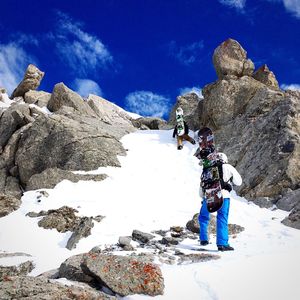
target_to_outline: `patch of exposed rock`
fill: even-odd
[[[143,261],[137,258],[124,256],[96,254],[87,254],[82,264],[83,271],[96,279],[99,283],[104,285],[114,292],[122,296],[125,296],[135,294],[141,294],[153,296],[162,295],[164,290],[164,280],[160,268],[155,264]]]
[[[37,67],[31,64],[27,67],[23,80],[19,83],[19,84],[17,88],[13,91],[11,98],[19,97],[23,97],[27,91],[28,92],[30,90],[34,90],[38,88],[44,75],[44,72],[40,71]]]
[[[217,74],[219,79],[223,79],[232,76],[241,77],[246,75],[251,76],[254,70],[254,66],[253,62],[249,59],[247,59],[247,53],[237,41],[232,39],[228,39],[215,49],[213,56],[213,63]]]
[[[293,228],[300,229],[300,202],[298,202],[297,206],[295,206],[291,212],[288,217],[285,218],[282,222],[283,224]]]
[[[132,119],[131,121],[134,126],[134,127],[138,128],[142,130],[150,130],[169,129],[169,126],[168,126],[166,121],[160,118],[156,117],[140,117],[142,118]]]
[[[112,299],[110,300],[117,299],[113,296],[110,296],[87,286],[84,287],[73,285],[68,286],[57,283],[54,281],[50,281],[43,277],[32,277],[19,276],[15,277],[9,277],[2,281],[0,281],[0,299],[14,299],[23,300],[27,299],[36,300],[50,300],[57,299],[72,300],[76,299],[78,300],[83,299],[96,300],[103,299],[107,300]]]
[[[42,173],[32,175],[29,180],[26,186],[26,190],[35,190],[41,188],[41,187],[49,189],[54,188],[57,184],[63,180],[68,180],[75,183],[81,180],[85,180],[86,181],[90,180],[95,181],[101,181],[108,177],[106,174],[99,174],[95,175],[87,174],[74,174],[73,172],[60,169],[56,168],[50,168],[40,172]]]
[[[13,196],[5,194],[0,193],[0,217],[1,217],[5,216],[19,208],[21,204],[21,200]]]

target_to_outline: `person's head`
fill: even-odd
[[[219,152],[218,155],[218,159],[223,163],[228,163],[228,158],[226,154],[224,153]]]

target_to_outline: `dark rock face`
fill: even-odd
[[[241,77],[245,75],[251,76],[254,70],[254,66],[253,62],[249,59],[247,59],[247,53],[238,42],[232,39],[228,39],[215,49],[213,56],[213,63],[217,74],[219,79],[227,78],[225,76],[234,76]]]
[[[156,265],[148,262],[144,262],[140,259],[129,257],[112,255],[94,254],[88,254],[82,264],[82,267],[85,272],[89,274],[114,292],[122,296],[125,296],[135,294],[143,294],[152,296],[161,295],[163,294],[164,286],[164,282],[160,268]]]
[[[83,299],[95,300],[104,299],[116,299],[116,298],[90,288],[91,287],[85,287],[85,288],[73,286],[65,286],[61,284],[51,282],[47,279],[43,277],[32,277],[18,276],[16,277],[10,277],[0,282],[0,299],[16,299],[23,300],[27,299],[36,300],[45,300],[62,299],[66,300]]]
[[[287,218],[286,218],[281,222],[284,224],[288,226],[296,229],[300,229],[300,202],[298,202],[297,206],[294,208]]]
[[[178,96],[177,99],[176,103],[172,109],[170,113],[169,121],[168,122],[174,127],[176,124],[176,113],[175,113],[177,108],[180,107],[183,109],[184,115],[184,119],[191,130],[195,130],[199,129],[199,122],[198,109],[199,103],[202,99],[195,93],[190,93],[180,96]]]
[[[167,127],[167,122],[162,119],[155,117],[140,117],[142,118],[132,119],[131,121],[134,126],[142,130],[153,130],[166,129]]]
[[[42,79],[44,75],[44,72],[40,71],[37,67],[31,64],[27,67],[27,68],[23,79],[18,86],[13,92],[11,98],[19,97],[23,97],[25,93],[29,91],[30,90],[34,90],[38,88]]]
[[[132,235],[133,240],[138,241],[142,243],[146,243],[150,241],[150,240],[154,238],[154,235],[148,233],[142,232],[138,230],[133,230]]]
[[[300,189],[296,189],[298,190],[289,190],[276,202],[276,206],[280,209],[287,211],[291,211],[299,202],[300,204]]]

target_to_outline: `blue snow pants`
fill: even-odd
[[[228,246],[228,218],[230,203],[230,198],[224,198],[222,207],[217,211],[217,223],[216,227],[217,235],[217,241],[216,241],[218,246]],[[210,216],[210,214],[207,209],[207,206],[205,198],[202,203],[202,206],[198,217],[200,228],[200,241],[209,241],[208,234],[208,228]]]

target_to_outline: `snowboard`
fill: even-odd
[[[220,174],[219,169],[220,163],[219,165],[217,152],[215,151],[213,131],[209,128],[205,127],[198,132],[199,142],[199,147],[201,155],[203,169],[201,177],[201,186],[204,192],[204,197],[206,200],[207,208],[210,213],[212,213],[218,210],[222,207],[223,203],[222,191]]]
[[[184,135],[185,130],[184,128],[184,124],[183,115],[181,114],[176,114],[177,128],[177,135],[180,136]]]

